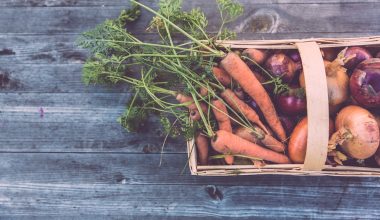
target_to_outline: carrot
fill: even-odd
[[[233,91],[229,89],[225,89],[221,94],[222,98],[236,111],[241,113],[242,114],[250,121],[254,123],[255,123],[266,132],[268,133],[268,131],[264,125],[260,120],[259,117],[255,111],[244,102],[237,97]]]
[[[201,96],[204,96],[202,97],[207,96],[208,92],[208,89],[205,87],[201,87],[199,92]]]
[[[197,107],[195,103],[194,102],[193,98],[180,93],[178,93],[176,97],[177,101],[179,101],[181,104],[188,103],[187,106],[190,112],[190,116],[192,120],[196,121],[200,119],[201,117]],[[201,108],[204,113],[208,112],[207,111],[207,107],[204,103],[200,103]]]
[[[231,83],[231,76],[226,73],[222,68],[216,67],[214,66],[212,69],[212,71],[215,77],[221,84],[225,86],[229,86]]]
[[[285,152],[285,145],[277,140],[272,136],[268,134],[267,134],[262,130],[258,127],[256,126],[253,128],[257,131],[256,133],[251,129],[244,127],[240,127],[235,130],[235,134],[240,137],[251,142],[255,143],[259,145],[265,146],[270,149],[274,151],[282,153]]]
[[[254,61],[258,64],[262,64],[264,63],[268,56],[268,52],[266,51],[261,50],[257,49],[250,48],[246,49],[245,49],[242,54],[249,57],[250,59]]]
[[[215,118],[218,124],[219,130],[223,130],[225,131],[232,132],[231,120],[230,120],[226,106],[219,100],[213,100],[212,103],[213,107],[212,108]],[[233,164],[234,160],[233,156],[229,155],[225,155],[225,159],[226,163],[230,165]]]
[[[251,98],[255,100],[258,105],[263,113],[265,118],[272,129],[283,142],[286,138],[286,134],[284,129],[278,117],[277,113],[271,100],[268,94],[261,84],[257,79],[254,74],[247,65],[247,64],[242,61],[239,56],[233,53],[234,52],[229,52],[226,56],[220,63],[222,67],[244,90]]]
[[[195,142],[197,148],[198,158],[197,156],[200,165],[207,165],[208,163],[208,145],[209,145],[207,137],[200,133],[196,135]]]
[[[212,103],[213,107],[212,108],[214,115],[219,127],[219,130],[223,130],[227,131],[232,132],[232,128],[230,118],[229,118],[226,106],[219,100],[213,100]]]
[[[211,141],[211,146],[217,151],[221,153],[228,153],[239,154],[251,157],[258,158],[276,163],[285,164],[291,163],[288,157],[283,154],[278,153],[262,147],[254,143],[248,141],[230,132],[220,130],[216,132],[216,134]]]

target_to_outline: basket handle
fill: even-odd
[[[320,49],[317,43],[312,41],[310,42],[300,42],[295,44],[299,51],[301,57],[305,80],[307,104],[308,126],[307,147],[303,170],[314,171],[320,171],[324,168],[327,155],[327,150],[329,135],[329,116],[328,97],[328,93],[325,69],[323,59],[321,55]]]

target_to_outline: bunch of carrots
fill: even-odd
[[[194,138],[199,166],[218,163],[229,164],[252,163],[262,166],[266,163],[286,164],[303,162],[306,150],[307,128],[305,87],[300,56],[295,50],[260,50],[256,49],[234,50],[218,45],[217,42],[234,38],[236,34],[227,28],[227,24],[233,21],[243,13],[243,7],[233,0],[215,0],[221,15],[221,24],[217,34],[208,34],[206,30],[208,23],[206,17],[200,9],[181,10],[181,0],[161,0],[157,11],[135,0],[131,0],[132,8],[123,11],[118,19],[108,20],[82,35],[78,41],[80,46],[89,50],[92,56],[86,61],[83,70],[83,79],[88,84],[106,83],[117,84],[124,83],[130,85],[132,97],[119,121],[128,131],[137,132],[154,115],[158,116],[166,137],[181,135],[188,139]],[[346,71],[344,64],[353,65],[353,53],[347,53],[347,47],[343,52],[337,53],[328,50],[322,51],[326,62],[326,71],[328,75],[330,113],[339,122],[331,123],[332,138],[328,147],[333,161],[327,160],[331,164],[340,164],[347,158],[366,159],[374,155],[379,145],[379,128],[369,119],[367,123],[374,131],[361,139],[371,138],[371,144],[375,146],[364,156],[355,156],[358,150],[345,143],[358,141],[356,129],[349,130],[344,122],[347,118],[344,113],[344,109],[352,105],[352,99],[348,92],[349,75]],[[153,18],[146,30],[157,33],[158,43],[146,42],[140,40],[126,29],[126,25],[137,20],[141,9],[153,13]],[[379,67],[372,63],[366,68],[372,72]],[[361,116],[369,111],[360,109],[357,119],[364,120]],[[380,107],[371,101],[370,111]],[[371,87],[376,95],[380,87],[376,85]],[[180,43],[175,43],[179,35]],[[358,110],[352,107],[349,112]],[[368,143],[363,141],[363,146]]]

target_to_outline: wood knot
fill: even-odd
[[[0,55],[15,55],[16,54],[13,50],[5,48],[1,50],[0,51]]]
[[[223,200],[223,195],[221,191],[214,185],[207,185],[205,188],[205,190],[208,194],[213,200],[221,200],[219,201]]]
[[[247,32],[260,33],[273,33],[277,32],[278,22],[279,15],[274,11],[270,9],[259,9],[246,18],[235,30],[239,33]]]
[[[11,79],[8,72],[5,72],[0,70],[0,89],[16,89],[20,88],[21,85],[19,81],[17,80]]]

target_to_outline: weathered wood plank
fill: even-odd
[[[342,33],[346,32],[363,33],[379,33],[378,15],[377,10],[380,6],[380,2],[370,2],[370,3],[320,4],[247,4],[244,16],[231,26],[237,26],[237,31],[242,32],[284,33],[297,32],[329,32]],[[67,8],[63,9],[58,7],[48,8],[19,8],[0,8],[0,19],[1,33],[77,33],[93,27],[107,18],[117,17],[121,7],[85,7]],[[215,9],[214,3],[210,3],[207,7],[203,7],[209,19],[210,27],[210,31],[216,31],[219,21],[218,16],[213,16]],[[133,28],[134,32],[142,33],[148,23],[151,16],[148,12],[144,11],[142,16]],[[202,1],[186,1],[185,9],[192,7],[202,6]],[[365,19],[347,19],[347,16],[354,17],[363,17],[362,14],[366,14]]]
[[[71,151],[84,152],[159,152],[164,138],[157,122],[153,118],[151,123],[146,124],[143,134],[129,133],[122,128],[116,120],[121,115],[125,108],[125,104],[129,96],[128,93],[35,93],[0,93],[0,101],[2,105],[0,108],[0,151],[29,152],[67,152]],[[185,142],[181,139],[176,140],[169,138],[165,151],[172,152],[185,152]]]
[[[168,184],[191,185],[209,185],[207,184],[230,186],[237,185],[246,186],[271,187],[278,186],[299,188],[320,187],[323,194],[323,187],[342,188],[379,188],[378,178],[331,177],[322,177],[290,176],[279,175],[273,176],[268,175],[252,176],[218,177],[206,177],[190,176],[187,166],[181,176],[181,173],[187,161],[187,154],[163,154],[162,163],[161,167],[159,166],[160,154],[150,154],[110,153],[0,153],[0,168],[2,171],[0,177],[0,183],[31,184],[70,184],[74,185],[83,184],[117,184],[140,185]]]
[[[374,210],[360,217],[378,218],[377,205],[378,184],[376,178],[299,177],[274,176],[209,177],[201,177],[189,176],[187,169],[185,175],[179,175],[182,166],[187,157],[183,154],[174,154],[164,155],[162,167],[158,167],[159,155],[145,154],[44,154],[4,154],[0,155],[0,168],[2,172],[0,179],[1,216],[35,215],[42,216],[69,215],[74,209],[76,214],[103,214],[111,212],[120,215],[141,215],[145,217],[142,209],[151,210],[157,210],[150,213],[156,218],[162,214],[161,209],[174,206],[165,213],[173,217],[182,215],[196,217],[235,217],[270,216],[281,215],[284,219],[298,217],[330,218],[332,213],[339,213],[339,218],[355,218],[364,209]],[[211,192],[214,186],[218,189],[216,195]],[[94,207],[100,207],[100,210],[94,211]],[[55,212],[48,211],[53,208]],[[218,213],[216,216],[210,213]]]
[[[182,217],[198,217],[218,219],[225,217],[241,217],[245,219],[251,219],[257,217],[268,219],[275,218],[279,216],[283,219],[307,218],[318,219],[379,219],[377,195],[379,196],[378,189],[364,188],[311,188],[303,189],[280,187],[246,187],[238,186],[218,187],[219,191],[223,193],[223,199],[212,199],[205,191],[205,186],[193,185],[184,186],[178,185],[101,185],[86,184],[74,185],[57,184],[53,185],[45,184],[0,184],[0,192],[2,196],[2,207],[0,211],[0,215],[5,216],[9,215],[16,216],[22,215],[49,216],[53,218],[57,216],[106,215],[119,215],[133,216],[142,218],[155,216],[158,220],[167,216],[182,219]]]
[[[56,63],[75,64],[82,63],[86,60],[87,53],[75,45],[75,41],[78,35],[0,35],[0,51],[4,51],[0,55],[0,66],[9,63],[31,63],[35,64],[42,63],[50,63],[48,64]]]
[[[14,106],[39,107],[63,107],[68,108],[72,107],[93,108],[118,108],[126,104],[130,96],[130,93],[97,93],[93,92],[81,93],[35,93],[31,92],[29,93],[0,93],[0,103],[2,103],[2,106]]]
[[[156,122],[149,125],[143,133],[133,133],[127,132],[117,123],[116,118],[114,123],[103,123],[91,122],[87,123],[75,122],[68,123],[64,122],[52,122],[48,123],[40,122],[2,122],[0,125],[1,132],[0,137],[0,151],[23,152],[68,152],[72,151],[81,152],[134,152],[143,153],[144,151],[153,152],[160,152],[161,145],[164,141],[164,137]],[[184,152],[186,149],[185,141],[181,139],[176,141],[170,138],[166,146],[165,151]]]
[[[83,63],[88,55],[85,50],[79,48],[75,45],[75,41],[79,35],[77,34],[64,34],[42,35],[38,34],[22,35],[0,34],[0,69],[5,68],[11,68],[14,66],[9,63],[18,64],[79,64]],[[315,32],[307,33],[296,33],[278,33],[274,34],[270,33],[240,33],[238,36],[239,39],[282,39],[320,37],[346,37],[367,36],[372,34],[370,33],[319,33]],[[157,35],[147,33],[136,34],[139,39],[147,41],[157,41]]]
[[[127,1],[123,0],[99,0],[95,1],[91,0],[26,0],[28,1],[22,0],[4,0],[0,2],[0,7],[63,7],[61,6],[68,7],[81,7],[85,6],[86,7],[90,6],[94,7],[117,6],[125,6]],[[315,4],[338,3],[362,3],[377,2],[377,0],[316,0],[310,0],[306,1],[298,0],[256,0],[252,2],[255,4],[269,3],[276,4],[302,3],[307,4]],[[152,5],[157,3],[157,0],[153,0],[155,1],[150,1],[146,2],[142,1],[148,5]],[[241,3],[244,4],[253,3],[249,0],[240,0]]]
[[[123,84],[107,85],[97,85],[99,86],[92,85],[86,86],[82,80],[82,64],[27,64],[1,65],[0,63],[0,93],[28,92],[27,93],[33,92],[40,93],[87,93],[91,92],[100,93],[129,93],[129,87]]]
[[[126,132],[119,124],[114,117],[114,122],[97,122],[105,119],[97,118],[98,115],[94,115],[91,122],[82,122],[83,120],[64,122],[65,116],[56,116],[59,118],[58,122],[46,122],[42,119],[38,122],[18,122],[14,121],[8,122],[1,122],[0,127],[0,151],[5,152],[110,152],[157,153],[161,151],[161,146],[164,140],[162,133],[158,124],[153,122],[146,126],[143,133],[136,133]],[[165,152],[186,152],[186,147],[185,141],[181,138],[175,139],[169,138],[166,143]],[[38,112],[35,117],[38,118]]]

